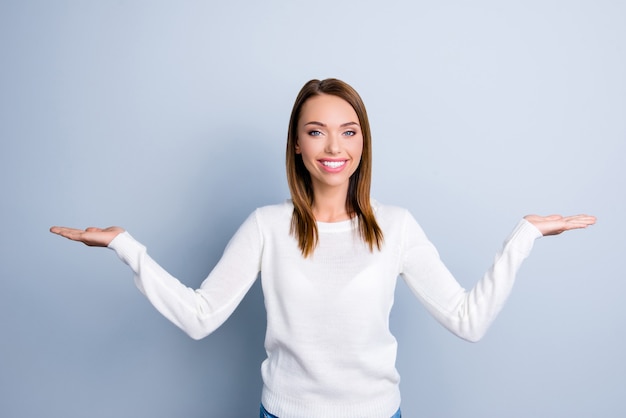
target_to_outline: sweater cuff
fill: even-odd
[[[146,247],[137,241],[126,231],[119,234],[109,243],[108,248],[114,250],[120,259],[125,263],[130,266],[133,271],[137,273],[139,269],[139,262],[141,255],[146,252]]]
[[[543,237],[543,234],[530,222],[523,218],[522,218],[519,223],[521,228],[525,230],[524,234],[525,233],[529,234],[531,238],[537,239]]]
[[[519,251],[528,255],[532,249],[535,240],[543,236],[541,232],[531,223],[525,219],[521,219],[507,240],[505,245],[510,245]]]

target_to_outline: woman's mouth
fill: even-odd
[[[336,169],[341,167],[345,165],[346,161],[346,160],[335,161],[327,160],[324,160],[320,161],[323,166],[333,169]]]

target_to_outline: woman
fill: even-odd
[[[198,290],[185,287],[148,256],[144,247],[120,227],[79,229],[52,227],[51,232],[93,246],[109,246],[134,270],[138,287],[161,313],[194,338],[203,338],[221,325],[234,310],[260,273],[267,312],[266,349],[268,356],[262,365],[263,387],[261,417],[363,417],[384,418],[400,416],[399,376],[395,368],[396,342],[389,330],[388,323],[397,276],[402,276],[417,297],[440,323],[460,337],[472,341],[479,340],[497,315],[512,287],[516,271],[538,237],[589,226],[596,222],[593,216],[528,216],[521,220],[505,243],[494,264],[472,290],[466,292],[451,275],[413,217],[404,209],[382,205],[370,199],[371,145],[369,125],[364,105],[356,91],[341,80],[308,81],[299,93],[290,118],[286,157],[291,200],[281,204],[257,209],[243,224],[231,240],[219,262]]]

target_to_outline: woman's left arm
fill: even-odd
[[[535,239],[543,235],[555,235],[568,230],[584,228],[595,223],[595,217],[587,215],[580,215],[564,217],[559,215],[544,216],[528,215],[518,224],[495,257],[494,263],[491,267],[472,289],[466,290],[459,284],[442,262],[437,251],[410,214],[404,229],[406,235],[401,274],[414,293],[424,304],[426,308],[439,322],[456,335],[469,341],[477,341],[481,339],[501,309],[509,295],[514,283],[516,274],[524,259],[529,255]]]

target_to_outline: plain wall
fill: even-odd
[[[0,238],[0,417],[241,417],[258,415],[265,314],[258,282],[225,326],[201,342],[193,341],[158,314],[135,288],[130,270],[107,249],[91,249],[49,234],[49,226],[122,225],[147,246],[152,256],[189,286],[198,286],[219,258],[232,233],[254,208],[289,198],[284,172],[284,148],[289,111],[300,87],[311,78],[338,77],[354,85],[367,103],[374,136],[373,196],[381,202],[410,208],[463,286],[471,287],[490,265],[497,250],[518,219],[527,213],[593,213],[600,219],[594,228],[539,240],[521,271],[511,299],[484,340],[477,344],[462,342],[434,322],[400,280],[390,325],[399,341],[398,366],[402,379],[404,417],[616,417],[625,415],[626,372],[624,251],[626,195],[626,4],[621,1],[270,1],[6,1],[0,1],[0,179],[2,227]]]

